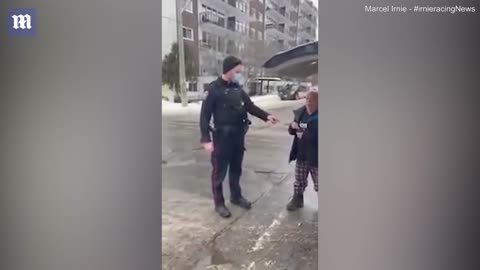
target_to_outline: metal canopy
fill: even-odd
[[[280,76],[295,78],[305,78],[318,73],[318,40],[310,43],[304,44],[288,50],[279,53],[270,58],[269,60],[264,63],[263,67]]]

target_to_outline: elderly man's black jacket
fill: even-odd
[[[307,112],[305,106],[304,106],[294,111],[294,122],[304,127],[302,137],[299,139],[296,135],[296,131],[290,125],[288,131],[290,135],[294,136],[290,154],[289,162],[299,159],[306,161],[309,165],[314,167],[318,167],[318,112],[315,112],[308,116],[306,116]],[[303,117],[304,121],[301,121]]]

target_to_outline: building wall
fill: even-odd
[[[249,8],[250,0],[245,0],[243,8],[245,12],[241,12],[239,8],[231,6],[227,1],[223,2],[220,0],[197,0],[198,4],[198,20],[199,24],[198,28],[199,38],[199,58],[200,68],[198,81],[202,81],[202,87],[204,81],[211,81],[212,78],[221,74],[222,64],[224,58],[228,55],[234,55],[241,58],[245,50],[245,45],[249,38],[250,28],[249,22],[250,10]],[[264,30],[260,25],[253,25],[258,30]],[[224,26],[216,25],[218,23]],[[206,21],[203,21],[205,17]]]
[[[183,17],[184,26],[194,30],[194,41],[185,40],[185,48],[193,52],[195,62],[198,68],[197,89],[203,91],[204,86],[221,74],[221,67],[223,59],[228,55],[235,55],[245,59],[247,70],[251,70],[248,65],[258,64],[254,60],[260,56],[266,57],[283,49],[287,49],[298,45],[303,42],[301,36],[305,37],[305,33],[301,33],[306,25],[299,22],[299,11],[303,9],[317,16],[316,7],[311,8],[306,0],[289,0],[285,1],[273,0],[243,0],[246,4],[246,13],[242,13],[238,7],[233,7],[227,3],[231,0],[192,0],[193,6],[193,13],[184,12]],[[267,14],[266,6],[271,1],[285,8],[288,14],[282,21],[285,25],[285,34],[281,35],[281,39],[285,40],[283,46],[279,46],[277,37],[271,34],[280,34],[271,30],[267,30],[265,26]],[[210,17],[206,18],[208,22],[201,21],[205,19],[203,4],[214,9],[216,13],[225,17],[225,27],[221,28],[213,23]],[[228,17],[235,17],[239,21],[246,24],[246,33],[239,34],[227,29]],[[252,56],[248,49],[250,41],[255,41],[255,46],[260,46],[258,42],[264,44],[263,48],[257,51],[256,55]],[[167,31],[175,32],[174,24],[170,23]],[[242,55],[242,47],[245,54],[249,55],[251,59]],[[166,3],[175,2],[174,0],[162,0]],[[229,44],[233,46],[235,50],[231,52]],[[316,24],[312,31],[317,32]],[[203,32],[206,33],[207,40],[205,40]],[[311,39],[316,39],[316,33]],[[209,44],[215,44],[215,49]],[[174,12],[174,8],[169,9]]]
[[[277,46],[281,51],[297,45],[298,12],[299,2],[298,0],[289,1],[273,0],[265,0],[266,10],[266,28],[265,30],[267,39],[273,46]]]
[[[301,0],[300,4],[299,15],[303,19],[299,20],[299,24],[298,31],[299,29],[298,42],[301,43],[308,42],[317,39],[318,10],[313,2],[309,0]]]
[[[198,76],[199,68],[199,31],[198,8],[198,1],[194,0],[191,0],[192,6],[192,11],[190,12],[186,10],[183,12],[182,17],[184,27],[187,27],[193,30],[193,41],[184,39],[184,49],[189,51],[194,58],[192,59],[194,63]],[[189,1],[185,0],[183,1]]]
[[[250,12],[251,18],[250,27],[256,31],[254,32],[257,33],[261,36],[259,37],[255,33],[255,37],[251,37],[251,38],[258,39],[263,39],[264,37],[264,20],[265,4],[258,0],[250,0]]]

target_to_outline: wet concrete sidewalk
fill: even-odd
[[[208,247],[208,252],[195,266],[194,270],[209,269],[253,269],[258,270],[277,269],[300,270],[318,270],[318,227],[317,194],[310,188],[306,193],[305,207],[298,211],[290,212],[285,209],[285,205],[291,195],[291,187],[293,183],[292,174],[286,180],[276,185],[255,204],[254,208],[216,237]]]
[[[286,126],[291,117],[294,105],[273,112],[283,120],[282,125],[270,126],[256,122],[247,137],[247,150],[245,154],[244,169],[241,181],[244,195],[254,203],[252,210],[247,211],[231,206],[232,215],[231,219],[223,219],[217,216],[213,209],[210,180],[211,167],[208,155],[199,146],[198,122],[186,119],[171,119],[163,122],[165,132],[162,138],[162,144],[166,149],[162,166],[162,268],[175,270],[194,269],[316,269],[316,211],[317,207],[316,192],[307,196],[307,207],[297,213],[286,213],[285,206],[291,194],[293,165],[287,162],[292,139],[286,131]],[[224,185],[225,199],[229,200],[228,179]],[[294,257],[287,262],[281,258]]]

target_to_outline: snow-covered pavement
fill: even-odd
[[[167,101],[162,101],[162,115],[178,115],[199,114],[201,107],[202,102],[189,103],[187,107],[182,107],[182,103],[175,103]],[[270,109],[279,108],[291,105],[292,102],[299,102],[297,101],[282,101],[277,95],[273,95],[255,96],[251,97],[252,101],[257,105],[265,109]]]

